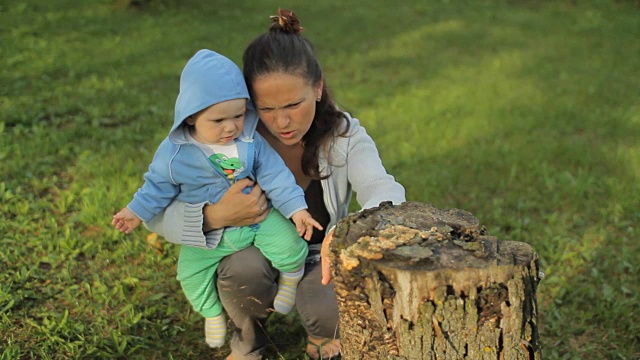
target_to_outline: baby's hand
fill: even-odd
[[[305,239],[306,241],[310,241],[313,231],[313,227],[314,227],[322,231],[323,227],[310,215],[309,211],[303,210],[294,214],[292,217],[299,235]]]
[[[141,220],[130,210],[127,208],[125,208],[113,216],[112,221],[112,225],[118,230],[124,233],[128,234],[141,224]]]

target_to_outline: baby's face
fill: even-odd
[[[246,109],[246,99],[234,99],[215,104],[198,113],[185,120],[189,125],[193,125],[193,130],[191,134],[196,140],[204,144],[213,145],[224,145],[232,141],[240,135],[243,129]]]

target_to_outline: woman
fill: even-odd
[[[340,341],[338,337],[338,309],[326,259],[320,264],[321,247],[326,249],[338,221],[347,215],[352,191],[356,191],[358,204],[363,208],[371,208],[383,201],[405,202],[405,190],[384,168],[375,145],[357,119],[338,109],[330,95],[321,69],[310,42],[301,35],[302,28],[294,12],[280,10],[278,16],[273,16],[270,30],[256,38],[246,49],[243,56],[244,76],[261,120],[257,130],[281,156],[303,189],[310,213],[327,231],[315,231],[310,242],[305,274],[298,287],[296,305],[308,337],[307,354],[313,359],[333,357],[340,354]],[[217,284],[220,298],[229,317],[236,327],[231,340],[231,353],[227,359],[260,359],[268,340],[263,325],[271,312],[276,291],[278,273],[258,250],[253,246],[228,256],[219,264]],[[169,241],[181,244],[217,244],[225,227],[255,224],[265,219],[267,201],[258,184],[247,195],[242,191],[253,183],[245,179],[234,184],[216,205],[188,204],[176,202],[148,225],[150,229],[164,235]]]

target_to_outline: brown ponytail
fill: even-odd
[[[299,34],[305,29],[300,26],[300,22],[293,11],[287,10],[278,9],[278,15],[270,16],[272,23],[269,30],[279,30],[286,33]]]

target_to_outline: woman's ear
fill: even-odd
[[[189,125],[192,125],[192,127],[195,123],[195,118],[194,120],[193,115],[191,115],[185,119],[184,122],[185,122]]]
[[[316,94],[316,100],[319,101],[321,100],[324,86],[324,83],[323,78],[321,78],[315,90]]]

